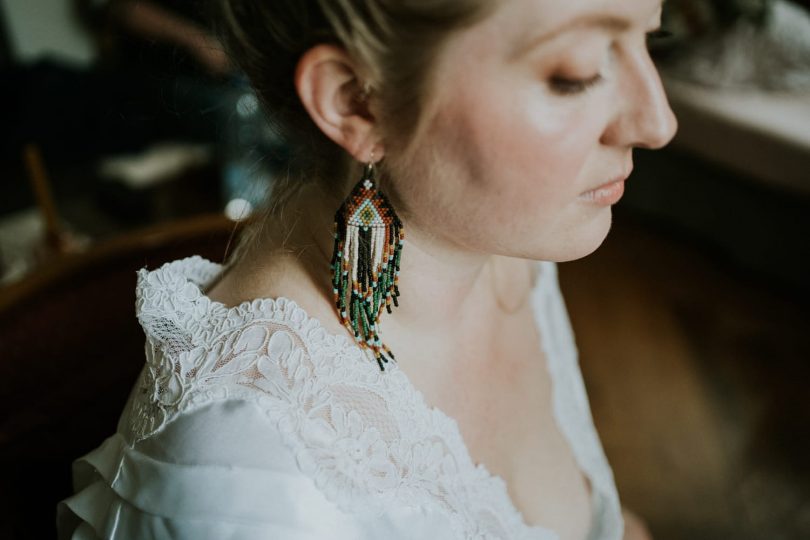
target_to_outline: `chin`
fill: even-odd
[[[612,212],[608,207],[605,212],[600,213],[599,217],[569,230],[566,235],[561,235],[562,241],[553,251],[540,259],[558,262],[566,262],[586,257],[598,249],[607,237],[612,223]]]

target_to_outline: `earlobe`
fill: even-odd
[[[342,147],[359,161],[367,161],[372,150],[376,158],[381,157],[381,150],[375,136],[375,124],[373,116],[369,113],[367,104],[362,98],[362,85],[358,82],[360,79],[348,54],[338,46],[322,44],[314,47],[304,53],[297,64],[294,79],[297,92],[305,109],[313,121],[326,136]]]

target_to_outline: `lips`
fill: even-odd
[[[578,199],[588,204],[603,207],[608,207],[618,202],[624,194],[624,181],[630,176],[630,171],[619,175],[601,185],[580,194]],[[632,164],[629,170],[632,171]]]
[[[618,175],[612,179],[600,185],[590,189],[583,193],[588,193],[596,191],[604,188],[621,181],[625,181],[630,175],[633,169],[632,165],[626,173],[622,173]]]

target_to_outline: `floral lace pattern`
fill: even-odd
[[[347,337],[332,334],[289,298],[260,299],[229,308],[206,297],[201,290],[221,271],[222,266],[195,256],[169,263],[153,271],[138,271],[136,313],[146,333],[146,362],[131,399],[123,428],[131,444],[150,437],[180,414],[216,400],[239,399],[255,401],[281,432],[302,471],[311,477],[325,496],[343,510],[383,513],[388,505],[428,507],[450,513],[458,538],[557,540],[557,534],[547,528],[529,526],[511,501],[504,480],[472,461],[455,420],[429,405],[395,364],[381,373],[371,359]],[[575,446],[577,459],[593,480],[594,489],[616,492],[598,438]],[[587,410],[576,410],[555,402],[555,411],[574,431],[596,436]],[[565,370],[549,365],[573,391],[585,392],[565,379]],[[593,466],[607,467],[607,477]],[[585,448],[595,443],[595,453]]]

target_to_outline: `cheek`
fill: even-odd
[[[451,149],[452,158],[463,172],[468,189],[489,200],[507,212],[542,210],[544,216],[550,217],[574,201],[588,180],[582,178],[582,170],[597,138],[592,115],[573,105],[575,100],[563,104],[559,98],[549,98],[536,83],[515,91],[514,86],[503,84],[480,85],[481,77],[476,77],[477,86],[470,83],[461,87],[477,91],[461,91],[441,116],[436,132],[455,141]]]
[[[544,92],[539,84],[511,84],[469,69],[470,75],[445,82],[449,95],[433,111],[413,150],[398,168],[401,193],[411,211],[411,223],[445,236],[451,242],[487,252],[538,259],[567,260],[594,249],[604,236],[605,223],[595,223],[592,213],[584,209],[576,197],[594,183],[584,175],[586,163],[599,143],[599,114],[593,101],[586,107],[586,100],[553,97]]]

